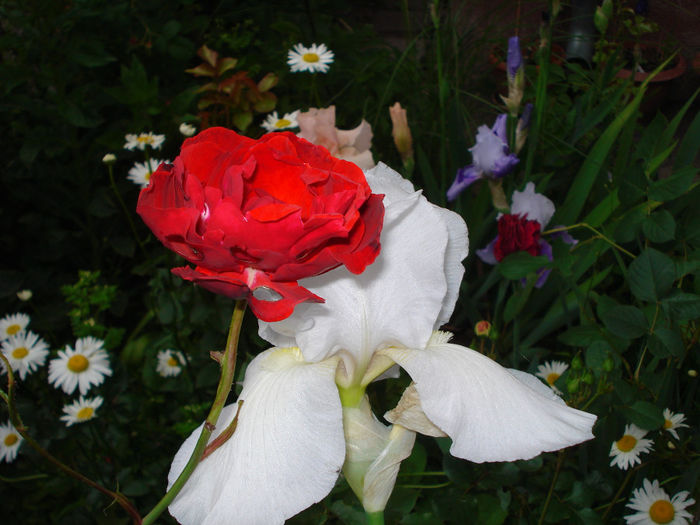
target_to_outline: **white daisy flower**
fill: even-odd
[[[625,427],[624,435],[618,440],[613,442],[609,455],[614,458],[611,461],[610,466],[618,465],[620,469],[627,470],[629,467],[642,462],[639,458],[640,454],[647,453],[652,450],[652,441],[648,439],[643,439],[648,431],[641,429],[633,424],[630,424]]]
[[[313,73],[318,72],[324,73],[328,71],[329,66],[334,60],[334,53],[323,44],[318,45],[314,44],[308,48],[299,43],[288,51],[288,58],[287,62],[290,67],[291,72],[299,72],[308,71]]]
[[[65,405],[63,408],[64,415],[59,418],[65,422],[68,427],[76,423],[81,423],[94,418],[96,410],[102,405],[104,399],[100,396],[96,396],[92,398],[86,398],[82,396],[79,399],[70,404]]]
[[[182,135],[186,137],[190,137],[194,135],[196,131],[196,127],[190,124],[182,122],[179,127],[179,131]]]
[[[48,344],[36,334],[30,331],[26,332],[23,331],[9,337],[6,341],[2,342],[1,350],[9,362],[13,372],[18,373],[22,381],[28,375],[43,365],[48,354]],[[6,371],[4,361],[2,365],[3,370]]]
[[[9,421],[5,424],[0,424],[0,460],[9,463],[15,460],[20,446],[23,439],[12,424]]]
[[[128,171],[127,179],[128,179],[144,188],[148,186],[153,172],[157,170],[161,163],[170,163],[170,161],[152,158],[145,162],[136,162],[132,168]]]
[[[568,364],[561,361],[550,361],[538,366],[536,374],[535,375],[543,379],[550,387],[553,391],[560,395],[563,393],[555,386],[555,383],[559,378],[568,368]]]
[[[277,131],[284,129],[294,128],[298,127],[297,118],[300,111],[299,109],[291,113],[285,113],[282,118],[278,117],[277,110],[268,115],[265,120],[261,125],[265,129],[270,132]]]
[[[182,353],[171,349],[159,351],[157,358],[158,361],[156,371],[163,377],[178,376],[182,370],[182,367],[185,363],[185,359]]]
[[[165,139],[165,135],[157,135],[152,132],[147,133],[133,134],[126,134],[125,137],[126,142],[123,148],[130,150],[138,149],[144,151],[147,145],[154,149],[160,149]]]
[[[11,336],[15,335],[25,330],[30,321],[30,317],[28,315],[21,313],[15,313],[13,314],[8,314],[0,320],[0,341],[3,341],[7,339]]]
[[[58,351],[58,357],[49,362],[49,382],[57,388],[61,388],[67,394],[72,394],[78,388],[81,395],[85,395],[92,385],[98,385],[102,383],[105,376],[112,376],[112,371],[110,367],[107,353],[103,348],[103,341],[91,337],[77,339],[74,349],[67,345],[64,351]]]
[[[682,491],[674,495],[672,500],[661,487],[658,480],[651,482],[647,479],[643,479],[643,488],[638,488],[633,491],[632,497],[626,506],[639,512],[625,517],[626,523],[637,525],[654,525],[658,524],[677,525],[685,525],[690,522],[685,518],[693,519],[691,515],[685,508],[696,503],[694,499],[688,497],[688,491]]]
[[[667,408],[663,410],[663,415],[665,420],[663,426],[664,430],[667,430],[675,439],[679,439],[676,429],[683,427],[688,427],[690,426],[682,422],[686,419],[684,414],[680,413],[675,414],[670,411],[671,410]]]

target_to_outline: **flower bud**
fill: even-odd
[[[694,378],[698,376],[698,374],[697,370],[693,369],[691,369],[687,371],[687,375]]]
[[[102,160],[102,162],[109,165],[109,164],[113,164],[116,160],[116,156],[112,153],[107,153],[109,154],[105,154]]]
[[[576,355],[572,360],[571,364],[571,368],[574,370],[580,370],[583,366],[583,361],[580,355]]]
[[[190,137],[194,135],[196,131],[196,127],[192,125],[187,123],[182,122],[179,127],[179,131],[182,135],[186,137]]]
[[[602,369],[606,372],[611,372],[614,368],[614,361],[609,357],[604,360],[604,361],[602,365]]]
[[[30,300],[33,294],[31,290],[27,289],[25,289],[17,292],[17,296],[19,300],[23,301],[27,301]]]
[[[567,382],[567,389],[569,393],[574,394],[578,391],[580,382],[579,378],[569,378]]]
[[[581,378],[582,382],[588,385],[592,384],[594,380],[593,374],[588,370],[586,370],[583,374]]]
[[[408,161],[413,159],[413,152],[412,135],[407,120],[407,113],[406,109],[402,108],[399,102],[397,102],[389,108],[390,115],[392,122],[392,134],[394,142],[404,164]]]
[[[489,337],[491,333],[491,322],[484,320],[480,320],[482,321],[477,322],[475,326],[474,330],[477,336],[482,337]]]
[[[667,443],[667,447],[671,450],[675,450],[676,448],[675,444],[671,441],[669,440]]]

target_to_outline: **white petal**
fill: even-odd
[[[390,422],[423,434],[435,437],[447,437],[447,435],[432,422],[428,418],[421,407],[419,395],[413,382],[404,392],[396,408],[384,414],[385,419]]]
[[[535,192],[535,184],[530,181],[522,192],[514,191],[512,197],[511,214],[518,214],[526,216],[530,220],[536,220],[540,225],[543,230],[551,219],[555,211],[554,205],[552,201],[543,195]]]
[[[280,523],[325,497],[334,486],[343,463],[345,452],[340,401],[334,381],[337,359],[311,364],[303,362],[300,352],[295,349],[271,349],[257,356],[249,365],[240,399],[244,399],[236,431],[228,441],[199,464],[181,492],[169,508],[171,514],[183,525],[272,524]],[[184,443],[174,459],[169,476],[170,487],[185,466],[201,430],[200,426]],[[225,407],[213,437],[219,434],[235,416],[236,404]]]
[[[435,344],[424,350],[390,349],[381,351],[407,370],[415,382],[423,409],[430,420],[454,440],[450,452],[455,456],[477,462],[492,461],[508,461],[531,458],[544,451],[552,451],[584,441],[593,437],[591,430],[596,418],[590,414],[570,408],[548,395],[542,395],[539,386],[536,390],[529,379],[526,384],[494,361],[473,350],[453,344]]]
[[[347,351],[355,362],[366,363],[376,349],[393,345],[415,347],[423,347],[427,342],[438,319],[448,292],[445,271],[445,258],[450,230],[442,214],[419,193],[406,191],[410,186],[384,164],[365,173],[373,191],[385,193],[385,219],[381,238],[382,248],[378,259],[360,275],[352,274],[342,267],[317,277],[300,280],[301,285],[325,299],[325,303],[310,303],[299,305],[292,316],[278,323],[261,324],[260,335],[274,344],[280,342],[275,332],[285,338],[293,337],[307,360],[316,361],[341,351]]]
[[[469,245],[467,225],[461,215],[446,209],[435,206],[436,210],[441,214],[448,228],[449,239],[444,262],[444,269],[447,282],[447,293],[443,301],[443,306],[434,328],[436,331],[442,325],[448,322],[452,314],[459,295],[460,287],[465,270],[461,261],[467,257]]]

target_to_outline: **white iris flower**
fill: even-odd
[[[479,352],[447,342],[450,336],[435,331],[451,317],[464,271],[460,261],[467,255],[467,228],[459,215],[431,204],[408,181],[383,164],[365,173],[373,192],[385,195],[385,219],[381,236],[382,250],[377,260],[358,276],[342,268],[300,281],[304,286],[325,299],[324,303],[302,304],[284,321],[260,324],[260,336],[277,346],[258,355],[248,366],[240,399],[244,401],[234,435],[200,464],[168,510],[182,524],[266,523],[279,524],[329,494],[341,470],[368,512],[382,511],[395,482],[400,462],[411,453],[416,431],[452,437],[452,455],[477,462],[525,459],[590,439],[595,416],[570,408],[532,375],[505,369]],[[365,391],[366,386],[398,363],[414,380],[396,409],[387,415],[396,424],[387,426],[373,417]],[[169,485],[177,478],[192,452],[201,427],[184,442],[171,465]],[[235,415],[236,404],[224,408],[213,438],[225,428]]]

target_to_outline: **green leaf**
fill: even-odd
[[[563,333],[559,335],[558,340],[570,346],[581,347],[590,345],[597,341],[603,340],[604,338],[600,328],[596,325],[584,325],[570,328]]]
[[[597,227],[607,220],[610,215],[615,211],[620,204],[620,201],[618,197],[618,190],[616,189],[610,193],[584,218],[583,222],[588,224],[592,227]]]
[[[585,351],[585,362],[586,366],[598,374],[600,374],[603,370],[603,364],[609,356],[612,351],[612,348],[608,342],[600,340],[592,343]]]
[[[630,264],[628,272],[628,282],[632,293],[639,299],[645,301],[657,301],[668,293],[675,279],[675,267],[671,258],[660,252],[652,248],[647,248]]]
[[[273,73],[267,73],[258,83],[258,89],[260,92],[264,92],[268,91],[278,83],[279,79],[277,75]]]
[[[656,328],[655,332],[648,340],[650,350],[656,357],[665,358],[670,356],[677,357],[681,357],[685,349],[680,332],[677,329],[663,328]]]
[[[241,131],[244,132],[253,120],[252,112],[246,111],[247,112],[237,113],[233,118],[233,122],[236,128]]]
[[[499,272],[505,277],[509,279],[520,279],[527,276],[529,273],[536,272],[541,269],[550,265],[549,259],[545,256],[533,256],[526,252],[521,251],[509,255],[502,260],[498,265]]]
[[[687,166],[691,166],[700,151],[700,113],[699,111],[693,120],[680,143],[676,153],[674,164],[674,169],[678,169]]]
[[[637,401],[629,407],[623,409],[623,413],[630,422],[643,429],[650,431],[659,428],[663,425],[665,420],[663,416],[662,409],[649,402],[643,401]]]
[[[679,170],[669,177],[655,181],[649,185],[648,192],[649,199],[660,202],[666,202],[676,198],[684,194],[688,190],[696,175],[698,169],[693,166],[688,166]]]
[[[476,522],[485,525],[501,525],[505,520],[507,516],[507,508],[504,509],[499,499],[493,495],[487,494],[480,494],[476,497],[478,502],[478,516]]]
[[[617,242],[630,242],[635,239],[646,216],[642,206],[638,206],[627,211],[615,225],[614,228],[614,237]]]
[[[700,318],[700,296],[694,294],[677,291],[678,292],[662,300],[662,305],[668,316],[678,321],[686,321]]]
[[[676,225],[672,215],[668,210],[659,210],[646,217],[642,224],[642,229],[646,237],[653,242],[663,243],[673,239],[675,235]]]
[[[625,305],[621,306],[617,306],[609,310],[602,319],[605,325],[613,334],[624,338],[633,339],[646,333],[648,329],[648,325],[647,320],[642,311],[633,306]]]
[[[520,313],[527,303],[536,282],[536,277],[532,275],[528,278],[526,286],[515,292],[508,300],[505,307],[503,316],[506,323],[511,321]]]

